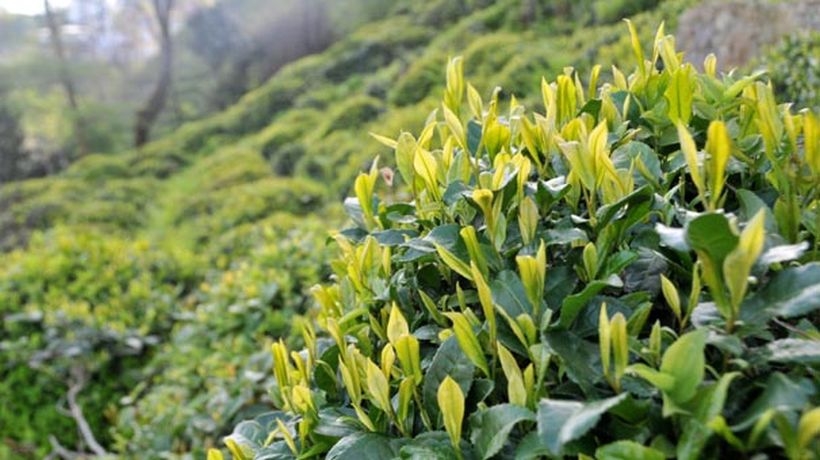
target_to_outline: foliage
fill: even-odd
[[[315,288],[317,322],[303,325],[304,349],[297,353],[281,340],[270,346],[275,383],[269,392],[277,409],[240,422],[224,441],[233,458],[521,458],[577,456],[581,458],[719,458],[763,454],[797,459],[814,458],[818,445],[818,295],[818,157],[817,114],[776,105],[772,88],[758,76],[716,75],[714,57],[707,59],[702,74],[676,54],[673,38],[660,28],[647,54],[631,23],[629,37],[637,67],[628,77],[615,67],[607,80],[596,65],[585,80],[572,68],[541,85],[544,112],[530,112],[513,97],[503,111],[497,90],[488,101],[463,80],[461,59],[450,60],[443,102],[419,134],[377,139],[395,151],[395,168],[386,185],[380,185],[378,163],[358,176],[345,206],[355,226],[335,235],[339,256],[332,264],[335,281]],[[400,182],[410,196],[400,201],[390,189]],[[222,452],[211,450],[208,458],[222,459]]]
[[[194,278],[194,256],[181,251],[167,252],[154,251],[146,241],[129,242],[109,235],[105,239],[91,231],[79,236],[66,229],[56,229],[48,234],[35,235],[29,251],[18,251],[6,254],[0,272],[0,312],[4,317],[0,347],[0,372],[4,405],[2,419],[5,434],[13,439],[34,440],[41,446],[48,445],[48,434],[54,434],[64,443],[76,444],[76,430],[72,430],[73,421],[57,411],[56,403],[66,391],[78,371],[82,373],[92,382],[79,397],[94,427],[113,422],[109,405],[140,380],[139,370],[150,355],[152,347],[171,325],[169,314],[174,309],[180,292],[190,288]]]
[[[779,46],[772,50],[763,60],[774,84],[776,93],[785,99],[791,101],[799,108],[808,107],[816,111],[820,109],[820,94],[817,89],[820,84],[820,32],[816,32],[786,37]]]
[[[269,381],[270,354],[256,352],[259,343],[270,342],[270,337],[288,337],[292,324],[298,324],[298,315],[304,313],[311,286],[324,278],[326,250],[323,243],[323,224],[314,220],[300,219],[289,224],[282,214],[266,223],[233,236],[227,253],[235,260],[224,270],[212,270],[194,292],[189,306],[178,312],[168,340],[161,344],[143,371],[149,377],[129,390],[117,415],[115,443],[121,453],[134,458],[157,458],[168,452],[190,452],[198,458],[204,457],[204,449],[219,443],[219,438],[241,419],[259,412],[269,403],[264,389]]]

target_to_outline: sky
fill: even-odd
[[[43,0],[0,0],[0,9],[4,10],[10,13],[31,15],[43,13]],[[67,6],[70,2],[70,0],[50,0],[50,3],[53,8],[59,8]]]

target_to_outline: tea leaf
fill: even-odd
[[[445,428],[450,437],[453,446],[458,450],[461,436],[461,427],[464,415],[464,396],[458,384],[451,378],[447,376],[440,385],[437,394],[437,399],[442,416]]]
[[[439,413],[439,409],[436,400],[438,388],[446,377],[450,377],[460,384],[463,394],[468,394],[473,384],[474,367],[470,360],[461,349],[455,337],[450,337],[441,344],[433,357],[429,368],[425,370],[422,392],[425,411],[435,420]]]
[[[409,329],[406,321],[401,311],[395,303],[393,303],[390,311],[387,328],[387,335],[390,342],[394,345],[399,338],[405,335],[409,334]]]
[[[627,397],[626,393],[612,398],[586,403],[574,401],[548,400],[542,400],[539,404],[537,415],[538,435],[541,442],[554,455],[560,455],[565,444],[582,436],[595,426],[602,415],[623,401]]]
[[[535,421],[536,417],[534,413],[522,407],[511,404],[499,404],[473,414],[470,421],[472,427],[471,440],[481,459],[489,459],[498,453],[507,442],[510,433],[516,424],[526,421]]]
[[[398,454],[398,448],[401,444],[383,435],[375,433],[363,433],[359,432],[345,437],[339,440],[326,454],[326,460],[373,460],[389,458],[395,458]]]
[[[667,303],[675,315],[679,322],[682,320],[680,297],[675,287],[670,280],[662,274],[660,276],[663,295]]]
[[[674,386],[664,392],[675,402],[681,404],[690,400],[695,394],[704,376],[705,368],[704,348],[706,341],[706,332],[702,330],[696,330],[683,335],[676,340],[666,351],[663,356],[660,369],[662,373],[672,376],[674,380]]]
[[[710,196],[711,209],[716,209],[722,192],[725,180],[725,170],[730,156],[731,148],[731,143],[726,126],[722,121],[712,121],[708,129],[706,150],[709,154],[709,168]]]
[[[820,437],[820,407],[815,407],[802,415],[799,421],[798,428],[798,438],[797,442],[798,450],[802,451],[809,449],[810,444],[817,438]]]
[[[644,446],[633,441],[623,440],[614,442],[598,448],[595,452],[595,458],[598,460],[663,460],[665,457],[663,453],[653,448]]]
[[[706,189],[699,162],[697,149],[694,141],[686,126],[679,122],[676,126],[680,143],[681,151],[686,161],[688,167],[687,171],[696,187],[703,202]]]
[[[507,380],[508,396],[511,403],[525,408],[527,404],[527,390],[525,387],[522,373],[512,354],[499,343],[497,346],[498,356],[501,362],[502,368]]]
[[[683,66],[674,71],[670,80],[670,83],[666,90],[665,96],[669,105],[668,117],[673,124],[688,124],[691,118],[692,110],[693,91],[694,87],[691,74],[692,74],[690,66]]]
[[[489,368],[483,350],[480,345],[477,337],[472,327],[463,313],[444,313],[453,323],[453,329],[459,345],[466,355],[471,360],[474,365],[483,371],[486,376],[490,376]]]

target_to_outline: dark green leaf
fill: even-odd
[[[775,373],[766,381],[763,392],[739,418],[737,424],[732,427],[732,431],[739,431],[751,427],[767,410],[775,410],[781,412],[803,410],[817,392],[816,382],[812,382],[807,379],[793,380],[781,373]]]
[[[771,210],[762,199],[757,196],[754,192],[744,189],[740,189],[736,193],[740,206],[741,216],[744,221],[749,221],[763,208],[765,215],[765,222],[764,227],[767,234],[773,234],[777,233],[777,226],[775,218]]]
[[[553,455],[560,455],[565,444],[582,436],[595,426],[603,414],[626,398],[626,393],[621,395],[606,399],[588,403],[582,403],[577,401],[543,400],[539,403],[537,418],[539,439],[547,447]]]
[[[264,442],[268,433],[261,424],[256,421],[242,421],[234,428],[233,435],[239,435],[258,446],[261,446]]]
[[[732,230],[727,219],[723,214],[711,213],[707,213],[693,219],[688,225],[686,235],[686,240],[692,248],[709,256],[719,271],[722,270],[723,262],[725,258],[738,244],[738,237]]]
[[[535,421],[535,414],[525,408],[511,404],[500,404],[475,413],[470,420],[472,428],[471,440],[480,458],[485,459],[489,458],[496,454],[505,444],[510,432],[517,423],[527,420]]]
[[[470,120],[467,124],[467,147],[470,152],[475,157],[481,142],[482,136],[482,125],[474,120]]]
[[[596,215],[598,222],[598,228],[602,228],[608,225],[617,217],[619,225],[622,225],[622,230],[626,230],[639,220],[641,220],[649,211],[649,206],[639,206],[642,204],[646,205],[650,204],[653,196],[652,190],[648,185],[635,190],[629,194],[612,204],[603,206],[597,210]]]
[[[579,228],[574,227],[572,228],[563,228],[551,229],[546,232],[546,236],[545,245],[566,245],[575,242],[584,243],[588,242],[587,234]]]
[[[816,340],[810,340],[789,338],[774,341],[770,343],[765,347],[770,361],[792,363],[798,363],[810,365],[820,365],[820,341]]]
[[[612,275],[605,280],[596,280],[589,282],[581,292],[566,297],[563,302],[561,308],[561,312],[559,320],[561,325],[568,328],[586,305],[591,300],[601,291],[607,287],[622,287],[622,282],[617,276]]]
[[[612,159],[615,169],[630,170],[634,161],[640,160],[645,166],[647,171],[654,179],[655,183],[659,183],[663,175],[661,165],[656,152],[650,147],[644,143],[637,141],[632,141],[617,148],[612,154]],[[633,170],[633,177],[636,185],[640,187],[649,183],[636,166]]]
[[[450,460],[459,458],[457,453],[453,447],[446,432],[440,431],[422,433],[412,440],[403,445],[400,452],[400,458],[410,460]],[[463,460],[471,460],[474,458],[471,447],[466,442],[462,441],[460,445]]]
[[[292,460],[296,458],[284,441],[278,441],[257,451],[253,459],[256,460]]]
[[[439,412],[437,398],[438,389],[445,378],[449,376],[458,383],[462,391],[465,395],[469,393],[473,380],[474,366],[461,349],[454,335],[447,339],[439,348],[434,355],[430,366],[425,373],[422,391],[425,410],[433,420],[437,419]]]
[[[392,229],[384,231],[376,232],[371,234],[381,245],[388,246],[397,246],[403,243],[407,240],[417,236],[417,232],[410,230],[399,230]]]
[[[532,315],[533,309],[529,302],[522,282],[516,273],[508,270],[505,270],[499,274],[497,278],[490,285],[492,293],[493,301],[513,318],[517,318],[520,314]]]
[[[633,441],[624,440],[611,443],[596,449],[595,456],[597,460],[664,460],[665,456],[661,452],[649,447],[644,446]]]
[[[332,447],[326,456],[326,460],[378,460],[394,458],[398,455],[400,446],[398,440],[392,440],[384,435],[373,433],[362,433],[360,432],[344,437]]]
[[[569,331],[555,330],[546,333],[545,338],[552,352],[561,359],[571,380],[578,384],[588,394],[596,382],[602,378],[598,345],[581,339]]]
[[[794,260],[800,258],[805,251],[809,246],[807,242],[800,242],[802,243],[791,245],[781,245],[773,247],[765,251],[757,262],[765,266],[772,265],[770,264]]]
[[[743,303],[741,307],[741,316],[744,320],[755,319],[759,314],[790,318],[806,315],[820,308],[820,263],[815,262],[800,267],[790,268],[778,273],[763,289]]]

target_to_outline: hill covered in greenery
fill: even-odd
[[[201,458],[241,421],[269,412],[278,392],[269,345],[282,338],[293,351],[306,344],[301,325],[314,322],[312,286],[338,278],[340,268],[329,263],[336,248],[328,244],[329,231],[344,227],[356,176],[380,158],[378,165],[398,169],[390,149],[366,133],[395,138],[403,131],[421,133],[444,94],[444,70],[454,55],[463,56],[464,74],[483,99],[515,100],[530,111],[545,113],[541,77],[552,79],[570,65],[587,76],[595,64],[632,66],[633,45],[620,18],[629,17],[648,46],[658,24],[665,20],[670,30],[689,1],[445,1],[397,2],[386,16],[356,29],[324,52],[298,60],[221,113],[188,124],[139,150],[88,155],[57,176],[6,184],[0,190],[0,247],[0,313],[3,317],[0,347],[0,455],[37,459],[58,447],[131,458]],[[400,201],[408,190],[387,188],[383,193]],[[78,419],[89,422],[85,436],[78,426]]]

